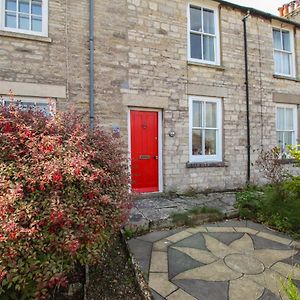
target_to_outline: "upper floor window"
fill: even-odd
[[[199,97],[191,96],[189,105],[190,125],[190,162],[209,162],[222,161],[222,110],[221,99],[208,97]]]
[[[276,115],[276,125],[277,141],[277,145],[281,150],[284,153],[288,152],[287,146],[297,146],[297,139],[296,141],[297,134],[297,105],[278,104],[276,110],[277,108]]]
[[[280,75],[287,76],[291,76],[291,77],[295,76],[294,57],[294,53],[293,46],[294,42],[292,36],[293,36],[291,31],[281,29],[273,28],[273,38],[274,58],[275,70],[275,74]]]
[[[214,64],[219,64],[219,40],[218,13],[218,9],[214,8],[210,8],[198,7],[190,5],[189,8],[189,22],[188,26],[189,30],[188,44],[189,50],[189,61],[198,61],[203,63]]]
[[[3,30],[22,33],[38,35],[43,36],[47,36],[48,32],[48,0],[0,0],[2,2],[1,13],[1,29]]]

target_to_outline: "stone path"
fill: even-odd
[[[282,291],[282,281],[291,276],[296,284],[300,289],[300,269],[294,267],[295,264],[300,264],[300,243],[292,240],[286,236],[271,230],[261,225],[248,221],[238,221],[233,220],[225,222],[205,225],[200,227],[177,230],[155,232],[130,240],[129,246],[132,253],[148,281],[155,300],[190,300],[194,299],[209,300],[265,300],[288,299]]]
[[[174,213],[183,212],[187,211],[195,207],[205,207],[216,208],[224,213],[225,217],[230,218],[234,216],[237,216],[238,212],[234,207],[236,200],[236,193],[227,192],[223,193],[200,194],[195,197],[179,196],[176,197],[160,196],[155,197],[145,196],[136,200],[130,214],[128,225],[132,227],[147,230],[149,229],[167,227],[172,225],[170,216]]]

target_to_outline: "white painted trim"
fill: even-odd
[[[42,32],[40,32],[29,30],[24,30],[22,29],[5,27],[5,0],[0,0],[1,1],[0,10],[0,30],[17,33],[33,35],[45,37],[48,37],[48,17],[49,11],[48,7],[49,5],[48,0],[43,0],[42,3]],[[19,3],[15,4],[18,5],[18,4]]]
[[[131,177],[131,123],[130,112],[133,111],[143,111],[158,112],[158,156],[159,156],[158,160],[159,174],[158,173],[159,179],[159,191],[157,192],[163,192],[163,162],[162,141],[162,131],[163,133],[162,126],[162,110],[160,109],[143,108],[135,107],[130,107],[129,106],[127,116],[128,114],[128,163],[129,173]],[[131,189],[131,184],[130,186],[130,191]]]
[[[221,98],[209,97],[189,96],[189,161],[192,162],[221,162],[223,158],[222,148],[223,143],[223,139],[222,136],[223,134],[222,129],[223,119],[222,112],[223,114],[222,106],[222,102]],[[192,139],[193,117],[193,101],[213,102],[217,104],[217,119],[218,137],[216,143],[216,150],[217,154],[215,155],[192,155]]]
[[[221,57],[220,59],[221,54],[220,35],[220,24],[219,20],[220,16],[219,11],[219,6],[216,2],[214,3],[202,0],[199,4],[199,2],[195,3],[192,2],[188,3],[187,10],[187,59],[189,62],[193,62],[206,64],[213,65],[220,65]],[[190,36],[190,7],[192,6],[200,8],[206,8],[214,11],[215,33],[216,38],[215,47],[215,61],[207,61],[203,59],[199,59],[193,58],[191,57]]]
[[[289,108],[293,109],[293,128],[294,133],[293,144],[294,145],[291,145],[296,147],[298,143],[297,144],[298,136],[298,105],[296,104],[290,104],[276,103],[275,108],[276,106],[276,119],[275,130],[277,135],[277,121],[278,119],[277,108]],[[277,136],[276,139],[277,141]],[[283,131],[285,131],[284,129]]]
[[[274,70],[274,74],[276,75],[289,77],[294,78],[296,77],[296,65],[295,46],[295,37],[293,28],[284,28],[276,26],[272,26],[272,31],[273,51],[273,56]],[[279,49],[275,49],[274,45],[273,30],[273,29],[277,29],[280,30],[281,34],[281,39],[282,37],[282,31],[288,31],[290,35],[290,41],[292,58],[291,67],[291,74],[287,74],[281,73],[276,72],[275,67],[275,50],[278,51],[289,53],[288,51],[282,51]]]

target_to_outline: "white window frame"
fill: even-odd
[[[41,36],[48,37],[48,0],[42,0],[42,31],[40,32],[35,31],[31,30],[25,30],[23,29],[6,27],[5,24],[5,1],[7,0],[0,0],[0,30],[16,33],[18,33],[30,35]],[[17,6],[19,0],[17,0]]]
[[[49,110],[51,115],[56,113],[56,99],[45,98],[41,97],[27,97],[20,96],[22,97],[16,96],[14,96],[14,100],[10,100],[10,97],[6,95],[0,95],[0,104],[3,105],[5,104],[5,101],[7,101],[10,103],[16,103],[19,101],[20,101],[22,105],[22,102],[31,102],[38,106],[38,104],[47,104],[50,108]],[[51,101],[51,106],[53,107],[50,107],[50,103]]]
[[[294,132],[293,140],[293,144],[291,146],[297,147],[298,127],[298,106],[295,104],[285,104],[281,103],[283,104],[276,104],[276,145],[279,146],[278,144],[277,137],[277,132],[279,131],[283,131],[285,132],[290,131],[288,130],[278,130],[277,126],[278,116],[278,108],[292,108],[293,110],[293,129],[295,130],[290,130],[291,131],[289,132]],[[286,149],[279,149],[284,153],[286,153]]]
[[[200,162],[222,162],[223,158],[222,149],[223,140],[222,139],[223,134],[222,133],[222,126],[223,120],[222,113],[223,115],[222,108],[222,101],[220,98],[210,97],[189,96],[189,162],[195,163]],[[216,151],[216,155],[193,155],[192,148],[193,140],[192,132],[193,128],[193,101],[205,102],[216,103],[217,105],[217,128]]]
[[[213,3],[209,3],[205,1],[199,4],[199,1],[197,4],[191,3],[188,4],[187,11],[187,45],[188,47],[187,51],[188,57],[188,61],[193,62],[206,64],[213,65],[220,65],[220,38],[219,17],[219,7],[217,3],[214,5]],[[197,32],[191,30],[191,26],[190,9],[192,7],[200,9],[206,9],[214,11],[214,19],[215,31],[215,35],[211,35],[211,36],[215,36],[215,60],[213,61],[209,61],[202,59],[192,58],[191,55],[191,48],[190,35],[191,33],[195,33]],[[203,23],[203,19],[202,17],[202,21]],[[206,34],[209,35],[211,34]],[[202,47],[203,49],[203,44]]]
[[[296,76],[295,59],[295,44],[294,40],[295,40],[293,29],[287,28],[285,28],[275,27],[273,25],[272,30],[273,52],[274,72],[275,76],[276,75],[294,78]],[[291,74],[288,74],[276,72],[275,65],[275,52],[277,52],[286,53],[291,55]],[[281,43],[282,41],[282,31],[290,32],[289,33],[290,41],[291,51],[288,51],[280,49],[275,49],[275,45],[273,36],[273,32],[274,28],[275,30],[279,30],[281,34]],[[283,63],[282,61],[281,64]]]

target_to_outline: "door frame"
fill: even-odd
[[[158,158],[159,156],[158,163],[158,186],[159,184],[158,192],[163,192],[163,163],[162,158],[163,160],[162,149],[162,110],[160,109],[143,108],[135,107],[128,107],[128,114],[127,112],[128,120],[128,165],[130,177],[131,177],[131,121],[130,112],[133,111],[143,111],[158,112]],[[129,187],[131,192],[131,187],[131,183]]]

